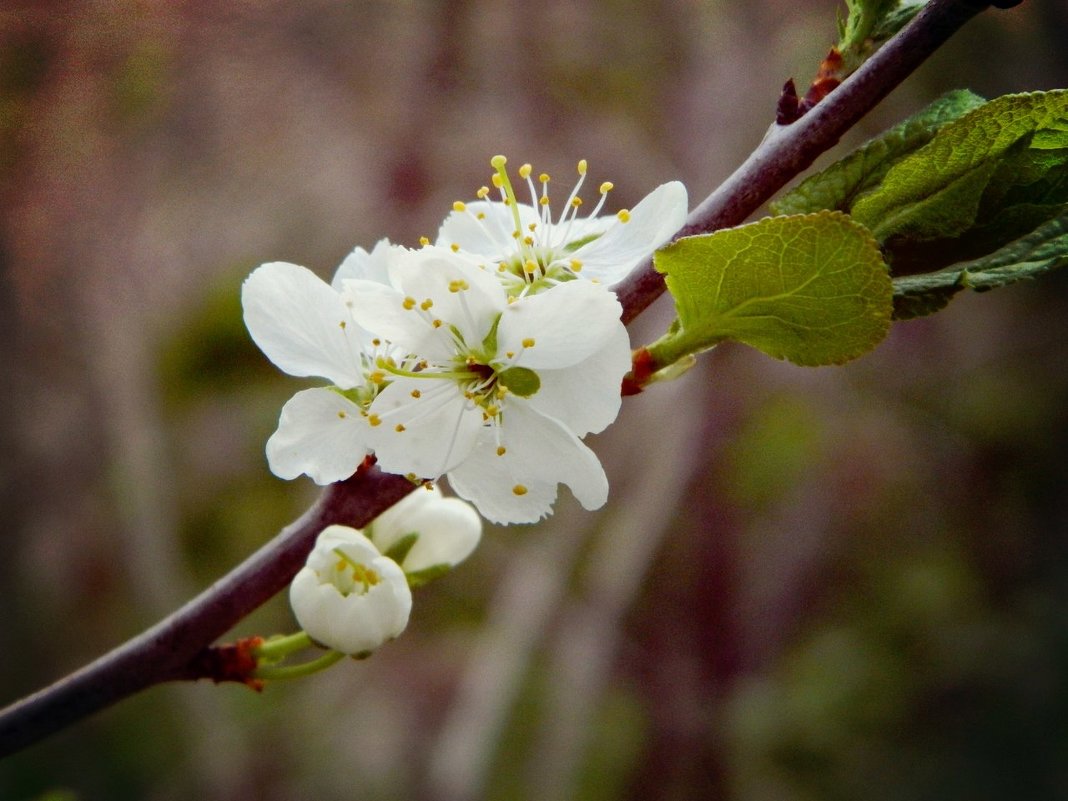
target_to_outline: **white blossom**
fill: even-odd
[[[368,654],[385,642],[398,636],[406,627],[412,606],[412,595],[403,571],[393,560],[382,555],[371,541],[357,529],[333,524],[322,531],[304,566],[290,585],[290,602],[298,622],[312,639],[328,647],[346,654],[361,656]]]
[[[557,219],[553,219],[549,195],[550,176],[543,173],[538,178],[540,191],[535,185],[530,164],[520,166],[518,173],[529,189],[530,204],[519,203],[505,167],[506,159],[499,155],[490,160],[496,171],[492,181],[500,196],[500,201],[491,200],[492,189],[484,186],[477,192],[478,200],[469,203],[457,202],[439,230],[436,244],[495,269],[511,293],[536,292],[563,279],[579,276],[611,287],[677,233],[687,219],[687,189],[678,181],[666,183],[654,190],[631,210],[621,210],[613,215],[599,216],[613,183],[604,181],[598,189],[599,199],[590,215],[581,215],[583,203],[580,193],[588,169],[585,159],[578,163],[579,178]]]
[[[369,333],[359,328],[336,288],[325,283],[305,267],[279,262],[264,264],[251,273],[241,289],[245,323],[254,341],[271,361],[290,375],[320,377],[332,382],[332,386],[302,390],[282,408],[278,428],[268,441],[266,451],[271,471],[288,480],[305,473],[320,485],[350,477],[368,452],[366,419],[363,411],[378,391],[374,361],[383,350]],[[383,239],[371,254],[358,247],[342,264],[333,280],[335,285],[348,278],[383,280],[391,245]]]
[[[345,296],[358,323],[409,356],[410,368],[380,357],[375,364],[389,380],[368,406],[369,441],[383,470],[431,479],[447,473],[454,491],[472,501],[483,515],[496,522],[534,522],[550,511],[558,483],[565,483],[587,509],[599,508],[607,498],[607,479],[595,455],[580,440],[581,435],[602,430],[616,418],[620,405],[620,382],[630,365],[629,341],[614,294],[589,281],[565,280],[534,294],[512,297],[492,271],[479,268],[450,250],[430,246],[396,255],[389,265],[391,285],[360,279],[344,281]]]
[[[441,566],[452,567],[466,559],[473,551],[481,538],[482,520],[472,506],[459,498],[445,497],[437,486],[427,486],[416,490],[378,516],[365,532],[382,552],[386,553],[403,539],[413,534],[417,535],[417,539],[400,562],[402,569],[409,574]]]

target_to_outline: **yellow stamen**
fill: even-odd
[[[528,178],[532,172],[532,165],[528,163],[521,165],[518,171],[519,176],[524,179]]]
[[[528,489],[524,485],[518,484],[512,488],[513,493],[518,496],[522,496],[528,493]]]
[[[466,205],[461,201],[455,201],[453,204],[453,210],[457,212],[462,212],[466,210]]]
[[[395,431],[398,433],[402,433],[406,430],[404,425],[402,424],[397,424],[395,427]]]
[[[535,338],[524,338],[521,343],[524,348],[530,348],[534,347],[535,343]]]
[[[631,216],[629,211],[625,209],[618,211],[617,216],[620,221],[624,223],[629,222]]]
[[[431,299],[427,298],[420,304],[420,308],[425,311],[429,310],[433,306],[433,302]]]
[[[381,424],[381,418],[376,414],[370,414],[368,418],[369,423],[373,428]]]
[[[462,279],[450,281],[448,287],[450,292],[455,293],[469,289],[468,283]]]
[[[411,397],[417,399],[421,397],[421,391],[417,389],[413,389],[410,393]]]
[[[571,259],[570,264],[571,270],[576,273],[580,272],[583,266],[581,260],[575,259]]]
[[[429,246],[430,242],[429,238],[425,236],[420,236],[419,241],[420,245],[424,247]]]
[[[578,162],[577,168],[578,174],[584,176],[587,172],[587,160],[583,159]]]
[[[607,182],[602,183],[599,189],[601,194],[606,194],[614,188],[614,183],[605,181]]]
[[[416,303],[415,299],[409,296],[404,299],[402,305],[405,310],[411,310],[415,307]]]
[[[506,452],[506,448],[503,446],[499,446],[496,450],[497,455],[499,456],[503,456]]]

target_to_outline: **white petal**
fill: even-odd
[[[276,262],[262,265],[251,274],[242,287],[242,299],[245,323],[253,339],[268,358],[284,371],[295,376],[322,376],[344,389],[363,384],[360,357],[363,346],[348,309],[338,293],[307,269],[296,265]]]
[[[583,262],[582,278],[596,279],[608,286],[618,282],[658,248],[668,242],[682,227],[686,221],[688,200],[685,186],[677,181],[663,184],[648,195],[631,210],[629,222],[618,222],[612,226],[599,238],[575,251],[572,257]]]
[[[541,415],[519,399],[511,398],[504,414],[504,423],[499,432],[504,454],[499,454],[493,431],[485,432],[470,457],[463,463],[449,472],[449,484],[459,495],[472,501],[483,516],[492,521],[502,523],[534,522],[550,512],[557,483],[565,483],[586,510],[598,508],[607,500],[608,486],[607,479],[596,455],[558,421]],[[517,494],[516,488],[525,489],[525,493]]]
[[[388,284],[388,266],[391,252],[401,246],[394,246],[385,238],[378,241],[370,253],[361,247],[356,247],[344,260],[338,268],[332,280],[331,287],[339,292],[343,289],[343,281],[353,279],[363,279],[383,284]]]
[[[413,353],[436,362],[448,361],[456,351],[445,327],[435,328],[430,316],[417,307],[407,308],[405,303],[406,297],[403,291],[389,286],[362,279],[344,281],[343,296],[350,306],[352,316],[360,327],[408,352]]]
[[[411,474],[421,478],[434,479],[465,459],[473,447],[483,423],[481,411],[472,407],[452,380],[397,378],[377,396],[368,411],[377,416],[381,423],[370,428],[370,440],[380,467],[387,472],[404,475]],[[420,393],[418,399],[412,395],[413,391]],[[404,427],[398,432],[397,425]]]
[[[474,201],[466,205],[466,210],[462,212],[452,211],[440,227],[436,245],[447,248],[457,243],[463,250],[494,262],[504,260],[517,251],[514,236],[515,224],[511,209],[500,202]],[[531,206],[519,204],[521,226],[525,229],[531,223],[539,222],[538,212]],[[485,215],[483,220],[476,219],[479,214]]]
[[[568,367],[584,360],[603,347],[605,343],[617,335],[621,326],[621,307],[614,294],[605,288],[586,281],[574,280],[553,287],[537,294],[524,297],[505,308],[498,330],[498,355],[523,351],[516,363],[531,369]]]
[[[306,473],[318,484],[323,485],[344,479],[353,474],[368,452],[367,439],[369,429],[357,405],[333,390],[322,388],[314,388],[299,392],[288,401],[282,409],[278,428],[267,442],[266,451],[270,467],[274,474],[285,479],[292,479]]]
[[[394,261],[391,267],[391,277],[396,286],[420,304],[429,299],[433,305],[428,309],[429,314],[456,328],[461,334],[468,347],[478,347],[489,332],[496,318],[507,305],[507,294],[493,273],[475,266],[469,260],[446,249],[427,247],[417,251],[409,251]],[[466,288],[453,291],[458,284]]]
[[[455,565],[467,558],[477,545],[481,535],[481,521],[473,507],[459,498],[444,498],[436,488],[430,491],[418,489],[377,518],[372,525],[372,537],[377,547],[384,552],[389,550],[397,541],[413,532],[419,534],[418,538],[401,565],[406,572],[414,572],[438,565]]]
[[[627,330],[621,323],[616,331],[602,348],[580,363],[562,370],[543,370],[539,372],[540,387],[537,393],[527,399],[528,403],[540,413],[557,419],[578,436],[600,432],[616,419],[621,405],[621,380],[631,367],[631,350]]]

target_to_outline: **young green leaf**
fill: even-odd
[[[1019,151],[1014,145],[1026,140],[1029,147],[1048,148],[1048,142],[1058,147],[1068,129],[1068,90],[1004,96],[985,104],[942,128],[929,143],[893,166],[878,187],[857,201],[850,212],[857,221],[869,227],[882,244],[897,236],[911,242],[958,236],[974,224],[983,194],[1001,166],[1012,161]],[[1064,162],[1060,161],[1053,169],[1062,169]]]
[[[890,324],[892,288],[885,264],[871,233],[842,213],[826,211],[809,215],[767,218],[752,224],[679,240],[654,255],[656,269],[666,274],[666,284],[675,301],[678,319],[666,335],[648,348],[658,366],[666,367],[685,357],[730,339],[753,346],[769,355],[807,366],[841,364],[872,350],[884,337]]]
[[[858,197],[876,186],[892,165],[928,142],[940,128],[985,102],[983,98],[965,89],[946,94],[915,115],[866,143],[841,160],[819,173],[808,178],[770,206],[774,214],[801,214],[827,209],[835,209],[848,212]]]
[[[899,277],[893,280],[894,298],[894,319],[903,320],[931,314],[943,308],[957,292],[967,288],[982,292],[1026,278],[1031,278],[1058,268],[1068,266],[1068,211],[1042,225],[1031,233],[982,258],[957,264],[945,269],[925,274]]]

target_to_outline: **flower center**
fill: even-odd
[[[355,561],[339,547],[332,550],[339,557],[330,580],[322,583],[331,583],[346,597],[355,594],[365,595],[371,587],[379,583],[381,579],[375,570],[362,563]]]
[[[502,154],[491,158],[491,164],[495,170],[491,182],[500,193],[500,201],[509,211],[510,224],[506,234],[515,244],[496,257],[499,276],[511,295],[522,296],[577,277],[583,265],[572,253],[602,234],[605,225],[596,221],[613,186],[611,182],[603,182],[599,188],[599,200],[590,214],[584,218],[579,216],[583,203],[580,193],[587,173],[587,161],[581,160],[577,164],[578,179],[557,219],[553,220],[549,195],[550,176],[545,172],[538,176],[539,190],[535,185],[530,164],[523,164],[518,171],[519,178],[527,183],[531,203],[522,210],[506,168],[507,160]],[[496,226],[499,234],[500,219],[481,213],[475,214],[461,201],[453,204],[454,211],[468,213],[495,239],[491,227]],[[480,200],[489,202],[490,188],[483,185],[476,194]],[[623,222],[629,221],[629,211],[623,210],[616,216]],[[463,249],[462,243],[452,243],[453,250]]]

